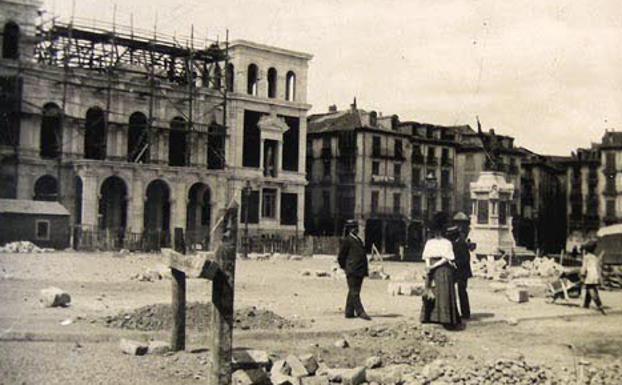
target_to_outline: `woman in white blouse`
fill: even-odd
[[[447,224],[447,216],[443,213],[438,213],[434,216],[430,229],[433,235],[426,243],[423,250],[422,257],[426,264],[426,268],[428,284],[433,294],[433,300],[424,301],[424,305],[421,314],[421,323],[439,323],[449,328],[455,327],[461,323],[459,312],[458,312],[454,282],[455,263],[452,243],[442,236]]]

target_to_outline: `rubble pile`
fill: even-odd
[[[622,361],[613,362],[603,367],[598,367],[592,366],[589,362],[581,361],[576,372],[568,370],[566,374],[562,379],[562,384],[575,385],[616,385],[622,383]]]
[[[129,312],[122,312],[113,316],[107,316],[100,320],[106,327],[135,330],[148,331],[164,330],[172,328],[173,322],[173,316],[170,304],[156,304],[142,307]],[[257,308],[253,306],[236,310],[235,315],[234,328],[243,330],[268,329],[282,329],[301,328],[307,326],[299,321],[292,321],[282,317],[271,311]],[[211,310],[211,304],[194,302],[186,304],[186,327],[195,330],[208,330]]]
[[[618,289],[622,288],[622,266],[605,266],[603,269],[603,285],[610,288],[614,288]]]
[[[390,279],[390,275],[384,271],[384,269],[383,265],[376,263],[372,263],[370,264],[369,265],[369,279],[375,279],[386,280]]]
[[[131,280],[135,280],[143,282],[152,282],[165,279],[169,279],[172,278],[170,268],[164,265],[158,265],[153,268],[147,270],[143,273],[138,273],[130,277]]]
[[[507,263],[504,259],[495,259],[492,255],[485,258],[472,258],[471,263],[471,268],[474,276],[492,280],[498,280],[541,277],[546,278],[559,276],[563,271],[562,266],[551,258],[545,257],[538,257],[531,261],[524,261],[519,267],[509,267]]]
[[[40,248],[33,243],[29,241],[18,241],[14,242],[10,242],[0,247],[0,253],[42,253],[53,252],[55,249],[45,248]]]

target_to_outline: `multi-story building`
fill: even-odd
[[[352,219],[358,221],[368,249],[374,244],[379,250],[390,253],[396,252],[404,242],[410,209],[410,148],[409,135],[400,125],[397,116],[381,116],[375,111],[368,112],[357,108],[356,100],[349,110],[339,111],[332,105],[329,112],[310,116],[307,138],[307,177],[309,181],[306,205],[306,228],[311,233],[320,234],[341,235],[345,220]]]
[[[1,1],[0,25],[4,28],[1,42],[0,77],[2,97],[0,121],[0,196],[10,198],[60,201],[72,213],[72,224],[96,237],[110,236],[117,247],[131,239],[155,239],[155,244],[168,241],[172,228],[184,228],[192,242],[206,242],[217,212],[234,199],[242,204],[241,221],[248,220],[251,232],[290,234],[304,230],[303,215],[304,210],[306,114],[310,107],[306,100],[307,67],[312,55],[245,41],[204,44],[190,40],[186,47],[165,36],[142,36],[119,26],[112,28],[87,27],[55,20],[36,31],[38,0]]]
[[[539,155],[523,149],[525,155],[521,164],[521,207],[519,211],[523,214],[514,221],[514,234],[517,244],[532,250],[539,250],[546,253],[558,253],[565,248],[567,222],[566,213],[567,209],[566,194],[567,183],[566,178],[566,169],[559,164],[567,158]]]
[[[598,211],[602,225],[608,225],[622,222],[622,132],[610,131],[606,131],[599,146],[600,152],[600,168],[602,171],[599,176],[600,186],[600,206]]]
[[[470,193],[470,183],[476,181],[482,171],[490,168],[491,161],[485,149],[494,148],[501,164],[497,166],[499,170],[505,173],[507,181],[513,184],[515,189],[513,201],[510,206],[510,210],[513,217],[520,217],[520,195],[521,184],[520,173],[523,154],[519,149],[514,146],[514,137],[499,135],[492,130],[485,132],[476,132],[469,126],[460,126],[455,129],[457,143],[455,169],[460,171],[456,173],[456,210],[470,215],[472,208]]]

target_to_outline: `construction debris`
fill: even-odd
[[[524,261],[519,267],[509,267],[507,261],[502,258],[496,258],[492,255],[484,258],[471,258],[471,268],[474,276],[492,280],[500,280],[535,277],[543,277],[545,278],[559,276],[563,271],[562,266],[551,258],[545,257],[538,257],[531,261]]]
[[[40,248],[33,243],[29,241],[18,241],[12,242],[6,244],[0,248],[0,253],[44,253],[53,252],[55,249],[47,248]]]
[[[59,288],[55,287],[49,287],[40,291],[40,301],[44,307],[65,307],[69,305],[71,301],[71,296],[66,292]]]
[[[148,345],[145,344],[138,341],[122,338],[120,341],[120,348],[122,352],[126,354],[138,356],[146,354],[148,351]]]

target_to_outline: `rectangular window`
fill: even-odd
[[[280,219],[281,225],[296,225],[298,214],[297,216],[298,202],[298,194],[294,193],[281,193],[281,208]]]
[[[401,212],[401,194],[399,193],[394,193],[393,196],[393,213],[398,214]]]
[[[615,217],[616,215],[615,204],[615,200],[607,200],[606,203],[606,216],[611,217]]]
[[[402,144],[402,140],[396,139],[394,143],[394,154],[395,158],[402,159],[403,157],[403,151]]]
[[[503,201],[499,201],[499,212],[498,216],[499,224],[502,225],[506,225],[507,223],[507,202]]]
[[[283,116],[285,122],[289,128],[283,135],[282,156],[282,169],[288,171],[292,171],[296,172],[299,171],[299,157],[300,139],[299,118],[287,116]]]
[[[613,152],[607,152],[606,155],[606,168],[609,169],[615,169],[615,153]]]
[[[262,212],[262,217],[267,218],[276,218],[276,189],[263,189]]]
[[[372,213],[376,213],[378,211],[379,197],[379,192],[377,191],[372,191],[371,196],[371,211]]]
[[[447,213],[451,213],[452,209],[451,204],[451,198],[449,197],[443,196],[441,202],[442,207],[441,208],[442,211]]]
[[[260,131],[258,125],[259,120],[263,114],[259,112],[246,110],[244,112],[244,127],[242,148],[243,160],[243,167],[260,168]]]
[[[487,224],[488,222],[488,216],[489,216],[488,212],[488,208],[489,204],[487,200],[477,200],[477,216],[478,224]]]
[[[35,239],[40,240],[49,240],[50,238],[50,222],[47,220],[36,220],[35,223],[36,228],[35,231]]]
[[[412,198],[411,216],[414,218],[420,217],[422,212],[421,201],[421,196],[417,195],[413,195]]]
[[[247,213],[247,207],[248,209],[248,223],[251,223],[255,224],[259,223],[259,191],[250,191],[249,195],[244,197],[244,193],[242,190],[241,219],[241,223],[246,223]]]
[[[372,141],[372,155],[375,156],[380,156],[381,152],[381,138],[378,136],[373,136]]]
[[[331,173],[331,159],[324,159],[323,164],[323,169],[324,167],[323,173],[324,177],[330,177]]]
[[[399,183],[401,180],[401,164],[399,163],[395,163],[394,166],[394,178],[395,182]]]
[[[441,172],[441,187],[444,188],[449,188],[451,187],[451,183],[450,172],[449,170],[443,169]]]
[[[375,161],[373,162],[372,163],[372,175],[376,176],[379,175],[380,171],[379,173],[380,166],[380,162]]]

